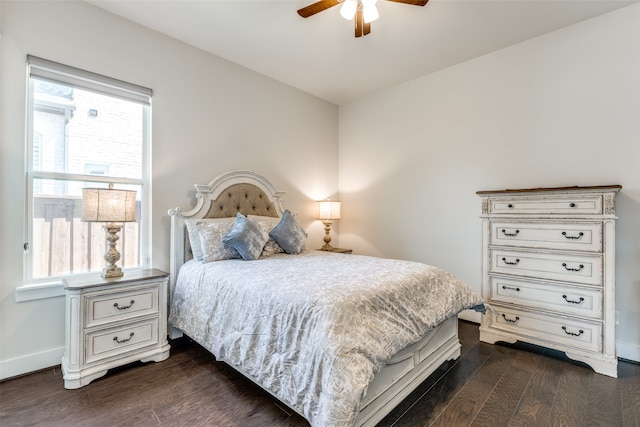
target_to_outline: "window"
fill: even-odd
[[[149,211],[150,201],[150,110],[151,90],[117,80],[28,55],[29,85],[28,89],[27,194],[27,225],[25,247],[25,282],[30,283],[47,281],[64,276],[101,271],[104,266],[105,236],[102,224],[82,222],[82,187],[107,187],[112,182],[116,188],[135,190],[137,195],[136,222],[125,223],[118,242],[118,249],[121,255],[118,265],[125,269],[149,265],[147,252],[150,229]]]

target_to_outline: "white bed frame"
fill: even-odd
[[[452,316],[432,330],[421,340],[398,353],[377,373],[369,386],[356,421],[356,426],[374,426],[379,422],[445,361],[458,358],[460,354],[460,345],[457,334],[458,329],[457,316]],[[188,241],[185,224],[185,219],[197,219],[211,216],[210,209],[212,205],[231,186],[238,184],[250,184],[261,190],[271,203],[278,217],[283,213],[282,202],[283,193],[276,191],[275,187],[264,177],[252,171],[240,170],[226,173],[218,176],[207,185],[196,185],[196,207],[184,213],[180,207],[169,210],[171,221],[170,299],[171,299],[180,267],[191,257],[188,247]],[[181,337],[181,332],[172,327],[171,338]],[[239,372],[255,382],[253,378],[234,366],[230,365]],[[249,215],[255,212],[242,212]]]

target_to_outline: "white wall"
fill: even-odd
[[[479,291],[481,280],[481,246],[480,199],[474,193],[479,190],[557,186],[621,184],[623,188],[617,199],[617,302],[620,324],[617,330],[618,356],[640,361],[640,5],[635,5],[493,53],[369,96],[340,109],[339,185],[344,217],[340,222],[340,245],[363,253],[422,261],[446,268]]]
[[[299,221],[309,232],[311,241],[322,242],[322,224],[314,220],[314,200],[333,196],[337,191],[338,107],[331,104],[79,1],[1,1],[0,5],[2,40],[1,106],[2,144],[1,160],[0,297],[0,379],[59,364],[64,344],[64,298],[56,297],[16,303],[15,288],[22,285],[25,190],[24,186],[25,102],[26,55],[30,54],[148,87],[153,89],[152,162],[153,201],[152,216],[153,266],[169,271],[169,220],[167,209],[179,206],[189,208],[193,203],[193,183],[205,184],[220,173],[235,169],[250,169],[269,177],[278,190],[285,191],[284,205],[299,214]]]

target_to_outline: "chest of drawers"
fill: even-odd
[[[106,374],[109,369],[136,361],[162,361],[169,357],[170,347],[167,340],[167,296],[169,275],[159,270],[149,269],[127,274],[121,278],[115,279],[98,278],[94,280],[79,278],[70,278],[65,280],[66,297],[66,341],[65,352],[61,363],[65,388],[72,389],[81,387]]]
[[[482,267],[483,277],[482,291],[484,299],[494,308],[484,316],[480,328],[480,340],[489,343],[522,341],[565,352],[568,357],[585,363],[601,374],[617,377],[617,360],[615,346],[615,196],[621,187],[617,185],[606,186],[484,191],[476,192],[482,199],[483,249]]]

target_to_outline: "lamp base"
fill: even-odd
[[[119,252],[116,248],[116,243],[119,239],[118,234],[122,228],[122,225],[113,223],[108,223],[103,226],[106,232],[107,249],[104,256],[106,264],[100,276],[104,278],[111,278],[122,277],[123,275],[121,268],[116,265],[121,256]]]
[[[320,250],[326,251],[330,251],[334,248],[330,245],[331,237],[330,233],[331,229],[332,221],[325,220],[321,221],[323,222],[325,229],[324,244],[321,248]]]
[[[111,278],[122,277],[123,275],[122,269],[120,267],[114,266],[116,267],[107,268],[105,267],[102,271],[100,275],[101,277],[106,278]]]
[[[326,243],[318,250],[325,251],[333,251],[334,249],[335,248],[328,243]]]

